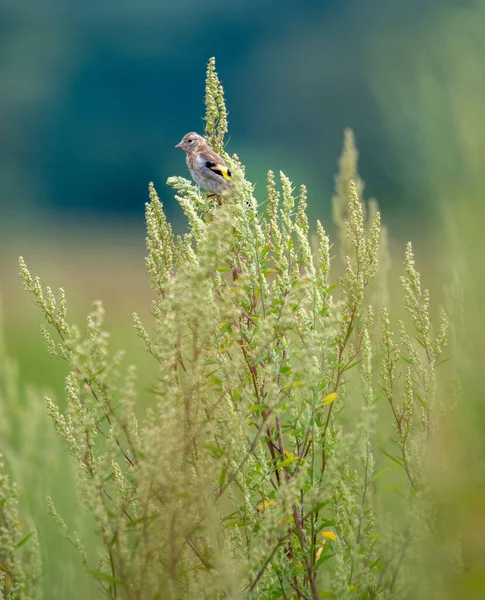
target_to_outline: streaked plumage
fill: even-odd
[[[216,153],[210,149],[203,137],[194,132],[190,132],[184,136],[181,142],[175,146],[181,148],[186,152],[186,160],[189,171],[195,183],[211,195],[220,196],[229,189],[231,182],[231,174],[224,160]]]

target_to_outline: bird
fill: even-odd
[[[230,189],[232,176],[228,167],[222,157],[215,152],[211,150],[204,138],[195,132],[189,132],[182,139],[175,147],[183,149],[186,154],[186,160],[187,166],[192,178],[198,186],[208,193],[210,198],[219,197]]]

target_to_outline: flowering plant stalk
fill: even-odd
[[[168,179],[188,220],[189,233],[175,237],[153,185],[146,208],[148,273],[155,298],[152,304],[153,324],[144,324],[135,313],[134,326],[159,369],[152,405],[140,415],[136,405],[136,368],[123,368],[122,353],[111,353],[103,326],[103,304],[96,302],[83,330],[68,322],[64,290],[56,294],[31,275],[22,258],[19,265],[24,288],[32,294],[48,325],[42,331],[49,352],[70,365],[66,383],[66,410],[48,398],[47,409],[77,467],[79,498],[94,520],[103,551],[96,564],[77,533],[69,530],[51,500],[48,507],[66,539],[78,549],[81,561],[109,598],[208,598],[412,598],[417,585],[409,570],[433,525],[425,474],[427,453],[436,429],[437,366],[446,344],[447,318],[443,312],[436,334],[431,323],[429,294],[422,290],[411,246],[406,251],[403,284],[408,321],[396,323],[384,303],[390,264],[376,203],[363,203],[352,137],[348,134],[334,203],[344,259],[343,270],[332,256],[332,245],[323,225],[317,222],[313,239],[307,215],[307,192],[303,185],[297,192],[286,175],[268,172],[267,197],[258,203],[239,157],[224,152],[227,117],[222,88],[211,59],[206,86],[206,138],[229,164],[234,181],[231,195],[221,204],[208,200],[194,184],[180,176]],[[386,507],[385,481],[389,468],[406,506],[398,522]]]

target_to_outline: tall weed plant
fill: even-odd
[[[133,315],[134,325],[146,348],[147,358],[159,364],[150,407],[144,413],[137,408],[136,368],[123,365],[123,354],[109,348],[102,303],[96,302],[82,329],[68,321],[65,292],[43,287],[20,258],[21,280],[46,319],[42,332],[49,353],[70,365],[65,385],[65,409],[49,397],[45,402],[54,426],[76,466],[79,501],[91,517],[101,544],[98,557],[89,554],[79,534],[68,527],[51,499],[46,504],[63,537],[76,548],[84,568],[109,599],[317,599],[438,598],[446,595],[446,569],[460,567],[460,541],[454,538],[435,545],[438,528],[430,470],[441,431],[459,397],[454,369],[439,367],[451,354],[447,347],[448,317],[434,308],[420,278],[410,243],[404,253],[404,266],[391,267],[377,202],[364,202],[352,133],[347,131],[333,203],[339,243],[335,249],[322,223],[308,224],[306,187],[296,190],[286,175],[269,172],[266,199],[257,201],[239,158],[224,151],[227,117],[222,88],[212,59],[207,67],[205,137],[230,165],[235,185],[221,206],[181,176],[167,180],[186,216],[190,232],[176,237],[152,184],[146,209],[148,275],[154,294],[151,324]],[[401,306],[394,317],[386,279],[401,272]],[[4,584],[5,598],[31,598],[20,585]]]

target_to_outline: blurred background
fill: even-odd
[[[236,152],[247,166],[247,177],[256,183],[256,197],[264,200],[266,170],[283,170],[295,184],[308,185],[310,218],[321,219],[330,231],[333,185],[345,127],[353,128],[360,154],[359,171],[365,182],[365,197],[377,197],[398,262],[402,260],[405,240],[413,240],[420,272],[439,296],[452,271],[459,277],[461,293],[467,298],[469,365],[485,354],[485,335],[483,266],[485,257],[483,240],[485,169],[485,3],[481,0],[386,0],[307,0],[297,3],[286,0],[176,0],[107,0],[88,2],[2,0],[0,7],[0,293],[2,299],[6,348],[18,363],[22,391],[27,383],[62,398],[64,368],[45,353],[38,329],[41,317],[19,285],[16,259],[23,254],[31,271],[52,287],[65,287],[73,319],[81,320],[93,298],[103,298],[114,347],[126,347],[129,360],[140,364],[142,394],[154,373],[130,325],[133,310],[148,318],[150,296],[144,269],[144,211],[148,182],[153,180],[176,231],[184,231],[185,220],[165,182],[169,175],[187,175],[183,153],[173,147],[188,130],[203,131],[205,66],[209,57],[215,56],[229,111],[228,152]],[[478,427],[477,444],[481,450],[485,423],[483,384],[471,367],[467,381],[470,413]],[[66,463],[60,444],[53,456],[46,488],[57,485],[61,512],[76,501],[65,491]],[[56,599],[73,586],[59,583],[55,534],[50,549],[43,548],[47,579]],[[89,586],[63,547],[64,577],[76,579],[81,599]],[[470,525],[485,511],[485,487],[477,485]],[[27,501],[49,531],[50,525],[37,492]]]

